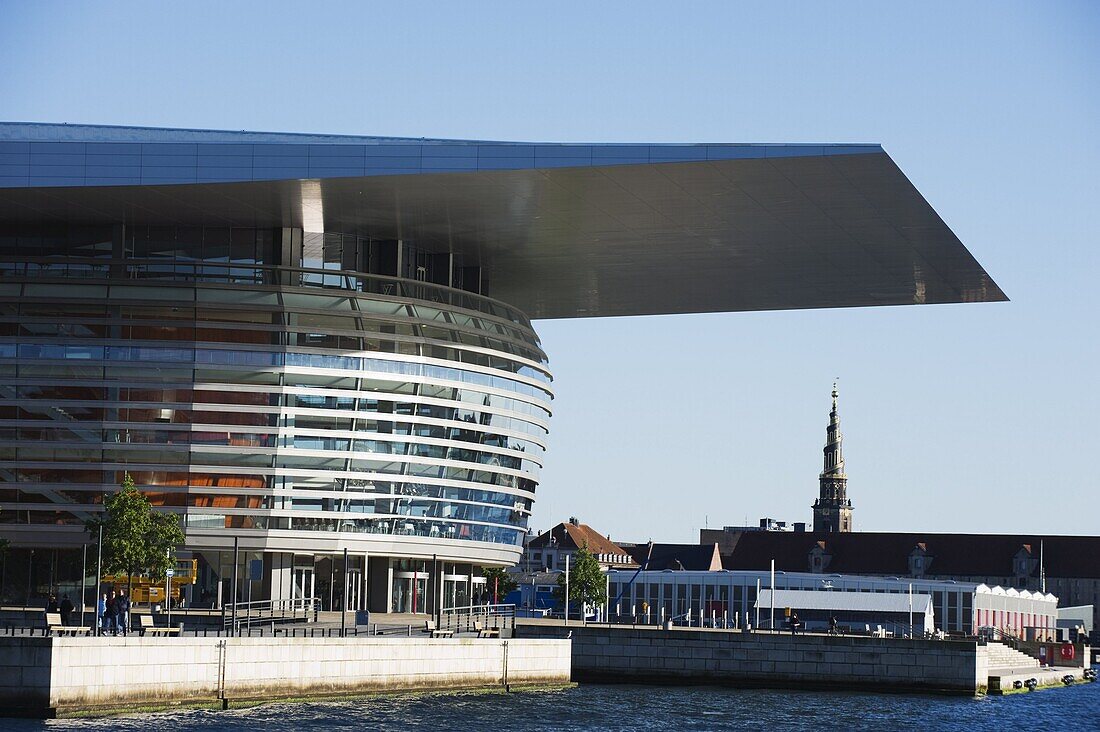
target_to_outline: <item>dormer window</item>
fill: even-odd
[[[830,553],[824,548],[824,542],[817,542],[808,554],[808,564],[811,572],[816,573],[822,573],[827,569],[832,557]]]
[[[910,553],[908,559],[909,575],[915,577],[922,577],[928,570],[932,562],[932,557],[927,554],[927,545],[923,542],[916,545]]]

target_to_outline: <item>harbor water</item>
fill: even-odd
[[[88,720],[0,720],[0,729],[16,732],[79,730],[83,732],[217,732],[242,729],[260,729],[270,732],[381,730],[419,731],[464,730],[483,732],[502,730],[599,730],[603,731],[791,729],[840,730],[1021,730],[1100,730],[1100,682],[1019,695],[973,698],[944,696],[750,690],[707,687],[657,687],[586,685],[568,689],[500,694],[465,693],[389,696],[383,695],[339,702],[276,704],[226,711],[191,710]]]

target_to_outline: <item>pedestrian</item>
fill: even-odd
[[[837,619],[835,615],[831,615],[829,619],[829,634],[834,635],[838,634],[838,623]]]
[[[46,613],[59,613],[59,606],[55,595],[51,594],[48,598],[46,609]]]
[[[67,594],[64,595],[59,607],[62,624],[68,626],[70,622],[74,606]]]
[[[127,635],[129,627],[130,613],[130,601],[126,594],[126,590],[120,590],[119,596],[117,600],[118,606],[118,622],[123,636]]]
[[[107,600],[106,611],[106,625],[108,631],[117,636],[118,632],[118,599],[115,592],[112,589]]]
[[[792,612],[790,619],[790,627],[792,634],[792,636],[796,634],[800,625],[800,621],[798,617],[796,612]]]
[[[107,610],[107,594],[102,594],[97,603],[97,626],[102,634],[107,631],[107,618],[106,614]]]

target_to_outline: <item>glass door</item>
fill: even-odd
[[[313,567],[294,567],[292,573],[292,587],[293,599],[302,601],[315,597],[315,575]]]
[[[353,611],[361,609],[361,589],[362,585],[361,578],[361,571],[357,569],[349,569],[348,580],[345,595],[348,599],[344,609]]]
[[[400,572],[394,574],[392,597],[392,612],[399,613],[422,613],[429,612],[426,601],[427,579],[423,574],[419,574],[414,578],[413,573]]]

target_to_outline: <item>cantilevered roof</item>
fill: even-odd
[[[1002,301],[1005,295],[880,146],[759,144],[550,144],[10,123],[0,123],[0,221],[57,221],[300,227],[411,241],[428,250],[461,253],[464,264],[481,265],[486,293],[520,308],[534,318],[552,318],[962,302]]]

